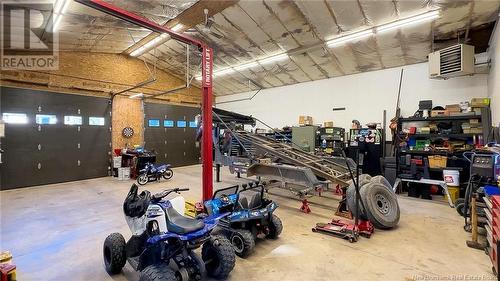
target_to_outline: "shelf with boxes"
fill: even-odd
[[[491,123],[489,100],[485,99],[478,100],[474,99],[472,101],[444,107],[432,107],[432,102],[428,101],[420,104],[419,109],[414,116],[398,119],[395,141],[397,178],[408,179],[428,179],[444,181],[454,179],[458,181],[448,185],[455,186],[451,188],[453,196],[457,196],[468,178],[469,164],[463,157],[463,153],[483,146],[487,140]]]

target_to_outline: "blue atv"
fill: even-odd
[[[212,199],[204,203],[205,210],[208,216],[218,215],[230,212],[230,215],[221,218],[217,227],[219,232],[225,236],[231,241],[236,255],[242,257],[246,257],[251,254],[254,248],[256,239],[260,237],[275,239],[281,234],[283,227],[280,218],[273,213],[279,205],[265,196],[265,187],[266,183],[253,182],[253,183],[238,185],[218,190],[214,194]]]
[[[201,220],[184,217],[184,198],[180,196],[167,200],[162,199],[172,193],[179,193],[189,189],[174,188],[152,195],[147,191],[142,191],[139,195],[137,185],[133,184],[123,205],[123,209],[127,223],[132,233],[132,237],[126,242],[123,236],[119,233],[109,234],[104,243],[103,252],[105,267],[110,274],[116,274],[120,272],[127,261],[135,270],[140,271],[140,281],[178,281],[201,280],[208,276],[218,279],[226,279],[235,266],[235,254],[230,242],[224,236],[211,236],[211,232],[222,218],[226,217],[229,213],[219,213]],[[201,246],[201,258],[193,251]]]

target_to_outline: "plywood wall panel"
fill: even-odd
[[[113,92],[121,91],[146,80],[152,77],[148,71],[143,61],[132,57],[116,54],[77,52],[59,52],[59,70],[53,71],[0,71],[2,85],[8,81],[16,83],[16,86],[29,88],[34,84],[38,85],[47,84],[46,90],[85,94],[97,92],[102,95],[108,96]],[[165,71],[157,69],[154,75],[157,81],[142,88],[134,89],[135,93],[140,92],[153,94],[185,85],[185,81]],[[199,88],[195,86],[176,92],[177,95],[161,96],[172,103],[192,102],[201,104],[201,92]],[[152,64],[149,69],[153,69]]]
[[[130,99],[126,97],[118,97],[113,100],[112,121],[112,147],[115,148],[131,147],[134,145],[142,145],[144,141],[144,117],[142,100],[138,99]],[[134,131],[134,135],[130,138],[126,138],[122,136],[122,130],[126,127],[131,127]]]

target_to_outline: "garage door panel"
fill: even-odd
[[[28,117],[29,123],[25,125],[6,124],[6,136],[2,141],[2,147],[5,151],[4,157],[5,163],[0,165],[0,172],[3,176],[0,180],[0,189],[5,189],[77,180],[108,175],[110,143],[111,137],[109,126],[109,100],[102,98],[5,87],[1,87],[0,98],[0,112],[25,113]],[[55,115],[58,121],[54,124],[36,124],[36,114]],[[65,124],[64,116],[81,116],[82,125],[73,125]],[[104,118],[105,126],[89,126],[89,120],[90,116]]]
[[[154,149],[157,153],[157,163],[163,162],[170,163],[175,166],[198,164],[198,158],[196,155],[197,148],[193,149],[195,143],[196,129],[189,128],[189,122],[194,120],[196,115],[200,113],[200,109],[191,107],[163,104],[149,103],[145,103],[144,109],[145,115],[145,124],[146,128],[145,133],[145,148],[149,150]],[[160,119],[160,128],[154,128],[148,127],[148,119]],[[175,126],[171,128],[164,128],[163,120],[172,120]],[[181,128],[177,127],[179,121],[186,121],[186,128]],[[165,159],[165,153],[167,156]]]

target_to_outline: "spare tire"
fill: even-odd
[[[369,220],[372,222],[375,227],[382,229],[386,229],[394,227],[398,224],[400,217],[400,211],[396,195],[383,184],[371,182],[365,186],[361,191],[361,198],[362,198],[366,209],[365,212]]]
[[[356,202],[355,199],[355,188],[354,184],[352,180],[348,180],[349,186],[346,191],[346,201],[348,208],[355,217],[357,212],[357,211],[355,207]],[[370,175],[366,174],[363,174],[359,175],[359,183],[360,194],[364,185],[368,183],[370,183],[371,177]],[[367,220],[368,219],[365,213],[365,211],[360,203],[358,207],[360,211],[359,217],[365,220]]]
[[[369,181],[381,184],[387,187],[392,191],[392,187],[388,180],[383,176],[381,175],[379,175],[374,177]]]

